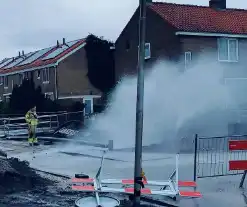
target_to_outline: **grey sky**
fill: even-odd
[[[61,40],[64,36],[68,40],[72,40],[84,37],[89,33],[93,33],[100,36],[103,36],[108,39],[115,40],[137,7],[139,0],[0,0],[0,23],[1,27],[0,40],[0,59],[17,55],[19,51],[23,50],[27,52],[56,44],[57,39]],[[227,0],[227,7],[238,8],[247,8],[247,1],[241,0]],[[166,0],[170,2],[203,5],[208,5],[208,0]]]

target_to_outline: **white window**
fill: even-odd
[[[145,59],[150,59],[151,57],[151,47],[150,43],[145,43]]]
[[[8,88],[8,76],[4,76],[4,88]]]
[[[3,81],[4,77],[2,75],[0,78],[0,85],[3,85]]]
[[[24,72],[23,77],[24,75],[24,79],[28,79],[28,72]]]
[[[11,94],[12,93],[6,93],[8,94],[3,94],[4,102],[9,102]]]
[[[19,84],[21,85],[24,79],[24,74],[19,74]]]
[[[93,98],[84,98],[83,101],[84,105],[85,103],[84,113],[85,115],[89,115],[89,114],[93,113]]]
[[[41,71],[39,69],[37,72],[37,79],[40,79],[41,73]]]
[[[46,68],[42,70],[42,77],[43,83],[49,83],[49,68]]]
[[[233,62],[237,62],[238,60],[238,41],[237,39],[227,38],[218,38],[218,60],[220,61]]]
[[[191,63],[192,59],[192,53],[190,52],[185,52],[185,57],[184,55],[185,61],[185,69],[188,69]]]

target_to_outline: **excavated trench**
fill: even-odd
[[[21,161],[16,158],[12,158],[8,159],[4,158],[0,158],[0,206],[3,207],[16,207],[47,206],[53,207],[62,206],[66,207],[73,206],[75,199],[79,197],[78,193],[66,193],[66,188],[59,187],[62,183],[67,181],[63,178],[55,178],[54,176],[37,173],[29,167],[29,162]]]
[[[21,161],[16,158],[0,158],[0,206],[3,207],[45,207],[57,207],[61,206],[66,207],[70,207],[74,206],[75,200],[83,196],[83,194],[78,192],[74,192],[70,190],[68,183],[68,179],[61,177],[48,174],[44,173],[38,173],[33,169],[29,167],[29,163],[25,161]],[[127,207],[132,206],[129,201],[125,200],[121,202],[120,207]],[[155,206],[153,205],[142,205],[145,206]]]

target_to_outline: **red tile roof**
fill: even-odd
[[[177,4],[171,3],[161,3],[155,2],[148,6],[151,9],[161,16],[161,17],[172,25],[180,31],[189,32],[201,32],[216,33],[239,34],[247,34],[247,10],[236,9],[216,10],[212,8],[204,6],[186,5]]]
[[[15,72],[23,70],[30,69],[38,67],[44,67],[51,64],[55,64],[59,59],[65,56],[69,53],[74,50],[80,46],[85,43],[85,39],[80,39],[72,45],[66,49],[61,53],[53,58],[45,60],[41,60],[46,57],[53,52],[59,49],[59,47],[55,46],[51,47],[46,53],[36,59],[32,62],[24,65],[20,65],[25,59],[21,62],[19,63],[15,66],[11,68],[5,69],[7,68],[3,68],[9,65],[8,64],[2,68],[0,70],[0,74],[3,74]],[[40,51],[42,50],[40,50],[30,55],[32,56],[27,57],[26,60],[34,55]]]

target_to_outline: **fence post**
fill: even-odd
[[[197,146],[198,138],[198,134],[195,134],[194,143],[194,182],[196,182],[197,176]]]
[[[243,175],[241,179],[241,181],[239,187],[240,188],[244,187],[243,186],[243,182],[244,183],[247,172],[246,170],[245,170]]]

